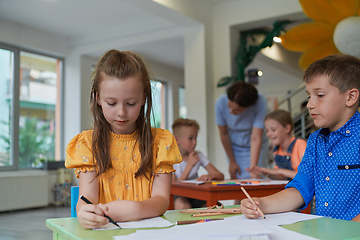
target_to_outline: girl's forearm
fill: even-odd
[[[126,221],[137,220],[159,216],[165,213],[169,205],[169,200],[168,200],[162,196],[156,196],[144,201],[139,201],[119,200],[106,204],[109,210],[109,214],[115,222]]]

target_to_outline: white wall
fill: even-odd
[[[301,12],[302,10],[298,1],[292,0],[273,0],[275,1],[261,0],[254,1],[250,0],[242,0],[240,1],[233,1],[223,4],[214,6],[212,14],[213,16],[213,46],[213,55],[217,57],[212,57],[213,65],[213,83],[214,93],[212,97],[211,105],[214,106],[216,99],[225,92],[225,88],[217,88],[216,85],[219,79],[224,76],[230,76],[232,72],[231,65],[231,38],[230,40],[232,26],[249,24],[263,20],[265,24],[266,19],[271,19],[278,18],[278,16]],[[213,162],[218,169],[224,173],[226,177],[229,177],[227,158],[225,152],[222,147],[218,131],[215,131],[213,135],[209,136],[209,155],[213,160]],[[211,112],[210,110],[207,116],[210,120],[215,118],[214,107]],[[217,127],[214,121],[209,121],[213,129],[216,129]],[[255,66],[259,66],[255,60],[252,64]],[[265,81],[266,75],[260,80],[260,81]],[[273,85],[272,89],[279,87]],[[263,65],[264,69],[269,66]],[[258,88],[261,88],[261,82]],[[272,26],[272,22],[268,24]],[[301,83],[299,79],[299,84]]]
[[[227,167],[226,156],[221,144],[217,128],[214,121],[214,105],[218,96],[224,92],[224,88],[217,88],[216,84],[221,77],[231,75],[232,71],[231,66],[232,49],[231,28],[235,26],[239,28],[246,25],[257,24],[261,21],[265,22],[281,16],[303,12],[297,0],[248,0],[226,1],[213,7],[205,0],[198,1],[184,0],[170,0],[163,3],[169,7],[196,20],[200,25],[184,30],[184,42],[185,70],[171,69],[154,63],[153,68],[155,75],[171,82],[173,94],[176,88],[183,80],[185,81],[188,113],[188,117],[196,119],[200,124],[202,130],[199,135],[198,149],[204,152],[215,166],[229,177]],[[88,110],[89,95],[91,84],[89,76],[94,59],[84,55],[85,50],[90,48],[94,51],[98,51],[119,45],[120,40],[116,40],[70,49],[67,38],[61,37],[6,21],[0,20],[0,32],[5,34],[0,34],[0,42],[6,43],[65,58],[65,99],[64,107],[65,111],[64,122],[64,148],[72,137],[91,125]],[[261,66],[268,71],[273,71],[272,64],[263,59],[257,59],[251,64],[256,67]],[[263,83],[267,79],[266,71],[264,77],[260,79],[259,90],[273,94]],[[287,84],[291,87],[296,78],[293,74],[288,73]],[[178,112],[175,107],[178,97],[170,105],[173,111],[172,115],[176,119]],[[148,32],[142,40],[151,37]],[[158,34],[154,39],[154,40],[162,38]],[[276,85],[274,90],[279,90]]]

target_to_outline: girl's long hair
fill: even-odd
[[[144,94],[146,98],[146,103],[142,106],[137,120],[136,120],[138,135],[135,146],[138,146],[141,156],[141,163],[139,168],[134,177],[143,176],[150,180],[153,174],[153,168],[152,164],[153,154],[153,137],[151,127],[151,121],[152,97],[150,79],[149,74],[143,61],[137,54],[127,51],[110,50],[102,56],[92,73],[93,84],[90,98],[91,110],[93,118],[92,152],[94,161],[94,166],[97,171],[97,177],[112,167],[110,152],[110,134],[111,130],[110,125],[104,117],[101,106],[98,103],[97,99],[99,95],[101,79],[105,75],[118,78],[120,82],[123,79],[140,75],[144,90]]]

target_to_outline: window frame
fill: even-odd
[[[20,103],[20,53],[25,52],[42,56],[46,57],[55,58],[61,61],[60,78],[60,91],[59,89],[60,97],[60,140],[59,145],[61,150],[60,151],[60,158],[55,160],[60,160],[64,159],[64,145],[63,141],[64,137],[64,89],[65,80],[64,82],[65,70],[65,61],[64,57],[57,56],[55,55],[20,47],[2,43],[0,41],[0,49],[7,50],[13,52],[13,80],[12,85],[11,114],[11,127],[10,136],[11,140],[10,145],[10,160],[13,164],[10,166],[0,166],[0,171],[33,170],[37,170],[37,168],[19,168],[19,131]]]

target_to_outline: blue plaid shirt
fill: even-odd
[[[300,209],[304,209],[311,201],[315,192],[316,200],[316,211],[317,215],[347,220],[351,220],[360,213],[360,113],[356,112],[351,119],[338,130],[331,132],[327,128],[321,129],[311,134],[307,142],[307,147],[303,158],[298,168],[298,173],[293,180],[286,185],[286,188],[294,187],[300,192],[306,204]]]

